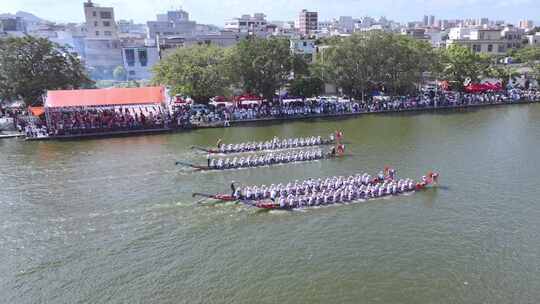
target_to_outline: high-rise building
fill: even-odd
[[[300,12],[299,16],[298,21],[299,32],[304,35],[308,35],[313,32],[317,30],[318,24],[318,13],[316,12],[310,12],[305,9],[304,9]]]
[[[115,20],[114,11],[114,7],[101,7],[95,4],[90,0],[84,4],[84,10],[86,23],[87,35],[88,38],[108,38],[112,39],[117,38],[117,26]]]
[[[524,29],[532,29],[534,26],[534,24],[532,20],[523,20],[519,21],[519,28]]]
[[[355,21],[351,16],[340,16],[338,22],[340,29],[346,33],[349,33],[354,31],[354,27]]]
[[[431,15],[430,17],[429,15],[429,26],[431,26],[431,27],[435,26],[435,16]]]
[[[424,26],[428,26],[429,24],[429,17],[428,15],[424,15],[423,20],[423,24]]]

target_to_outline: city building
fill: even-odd
[[[84,3],[85,22],[85,30],[86,36],[84,40],[84,61],[91,75],[95,79],[112,79],[114,69],[118,66],[123,66],[122,47],[118,35],[117,28],[114,16],[114,8],[110,7],[101,7],[89,1]]]
[[[449,38],[446,42],[446,46],[449,47],[456,44],[467,47],[475,52],[479,53],[495,55],[501,55],[506,53],[507,49],[506,41],[501,34],[501,30],[497,29],[484,29],[462,28],[452,28],[449,33]]]
[[[298,28],[300,33],[304,35],[308,35],[316,31],[317,31],[318,23],[318,13],[316,12],[310,12],[305,9],[303,9],[300,13],[298,19]]]
[[[411,37],[415,39],[427,41],[429,38],[426,34],[426,29],[424,28],[405,28],[401,30],[401,34],[404,35]]]
[[[207,34],[187,35],[183,35],[163,37],[159,37],[157,46],[160,58],[164,58],[173,52],[177,48],[187,47],[195,45],[214,45],[222,47],[229,47],[238,43],[241,39],[245,38],[248,34],[229,31],[220,31],[222,32]]]
[[[192,35],[195,33],[197,25],[195,21],[189,21],[189,15],[186,11],[182,10],[177,10],[175,11],[169,11],[165,14],[157,14],[157,21],[148,21],[147,23],[148,33],[147,37],[151,40],[155,40],[157,36],[161,37],[165,36],[188,35]]]
[[[267,24],[266,15],[262,13],[256,13],[252,15],[246,14],[236,18],[225,20],[225,25],[224,29],[230,31],[241,33],[253,33],[263,31],[265,31]]]
[[[117,26],[115,20],[114,11],[114,7],[101,7],[95,4],[90,0],[84,4],[84,11],[86,24],[87,34],[87,38],[102,38],[113,39],[117,38]]]
[[[526,35],[525,38],[530,46],[540,46],[540,32],[538,32],[533,35]]]
[[[316,52],[317,52],[317,47],[314,39],[298,38],[296,39],[290,39],[290,43],[291,53],[303,56],[306,61],[306,62],[310,62],[314,61]]]
[[[425,27],[429,26],[429,17],[428,15],[424,15],[423,20],[423,26]]]
[[[501,32],[501,37],[505,40],[506,44],[506,48],[507,50],[521,48],[523,44],[524,34],[524,29],[514,27],[513,25],[507,25]]]
[[[120,34],[137,34],[146,36],[147,34],[147,25],[145,24],[138,24],[133,22],[135,21],[131,20],[120,20],[117,22],[118,32]]]
[[[0,35],[3,34],[4,36],[21,37],[26,35],[27,31],[26,24],[23,18],[16,16],[8,17],[0,17]]]
[[[340,16],[337,23],[340,31],[344,33],[350,33],[354,32],[355,24],[358,21],[352,18],[354,17],[348,16]]]
[[[429,15],[429,22],[428,26],[432,27],[435,26],[435,16],[431,15],[430,17]]]
[[[157,46],[126,46],[122,47],[123,63],[124,67],[126,71],[126,80],[146,80],[152,78],[152,68],[155,64],[159,62],[159,54]]]
[[[425,34],[427,38],[429,43],[435,48],[440,48],[445,46],[445,41],[444,37],[448,34],[448,31],[439,29],[440,28],[435,28],[437,27],[426,30]]]
[[[529,20],[523,20],[519,21],[519,28],[527,30],[533,29],[534,25],[533,21]]]

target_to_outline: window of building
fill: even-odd
[[[131,67],[135,65],[135,51],[132,49],[126,49],[125,52],[125,56],[127,64]]]
[[[96,36],[99,36],[100,34],[99,30],[98,32],[97,30],[95,33]]]
[[[138,50],[139,63],[140,61],[141,66],[146,67],[148,62],[147,50],[142,49],[144,50]]]
[[[490,44],[488,46],[488,52],[493,52],[493,46],[494,45]]]
[[[100,18],[103,19],[112,19],[112,13],[108,11],[103,11],[101,12],[100,13]]]
[[[498,52],[500,53],[504,53],[505,52],[504,45],[499,45],[498,48]]]
[[[112,36],[112,35],[111,31],[105,31],[104,34],[106,36]]]
[[[96,27],[98,26],[98,22],[96,20],[94,23],[95,28]]]
[[[136,75],[136,72],[134,71],[129,71],[129,75],[132,76]]]
[[[481,45],[475,44],[473,44],[473,51],[476,52],[481,52]]]
[[[92,14],[93,17],[96,17],[97,15],[96,11],[93,11]]]
[[[103,24],[103,26],[108,27],[111,25],[110,22],[111,21],[104,21]]]

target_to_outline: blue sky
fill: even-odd
[[[156,14],[172,8],[182,7],[190,13],[192,19],[200,23],[210,23],[222,26],[224,19],[234,17],[244,13],[262,12],[267,14],[269,20],[293,20],[302,8],[320,11],[320,19],[328,19],[345,15],[357,17],[368,15],[374,17],[382,16],[399,21],[421,20],[423,14],[432,14],[441,19],[487,17],[491,19],[502,20],[513,22],[523,19],[540,20],[540,0],[388,0],[380,0],[374,1],[364,0],[274,0],[150,0],[93,0],[103,6],[114,6],[117,19],[133,19],[139,22],[154,19]],[[79,22],[83,20],[82,0],[0,0],[0,13],[14,13],[20,10],[28,11],[40,17],[55,21],[70,21]]]

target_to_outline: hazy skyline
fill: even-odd
[[[92,2],[104,6],[114,6],[116,19],[132,19],[137,22],[144,22],[155,19],[155,15],[173,9],[182,8],[190,13],[190,18],[200,23],[223,25],[225,19],[236,17],[242,14],[251,14],[257,12],[265,13],[269,20],[294,20],[301,9],[315,10],[319,12],[319,19],[323,20],[345,16],[361,17],[365,16],[378,17],[382,16],[398,21],[420,21],[425,14],[434,15],[439,19],[455,19],[485,17],[495,20],[505,20],[509,22],[514,22],[525,19],[537,20],[540,9],[540,1],[535,0],[380,0],[376,2],[357,0],[336,0],[331,2],[324,0],[298,0],[294,1],[286,0],[185,0],[181,1],[169,0],[156,0],[152,1],[136,0],[96,0]],[[84,22],[83,7],[83,1],[73,0],[18,0],[0,4],[0,13],[14,13],[18,11],[27,11],[47,20],[63,22]]]

